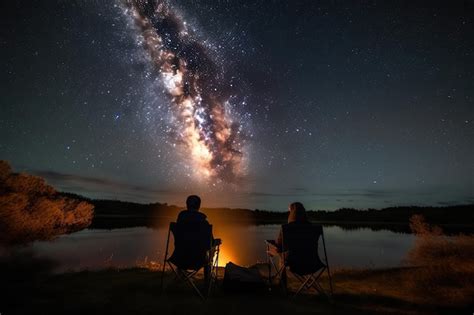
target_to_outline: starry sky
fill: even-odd
[[[184,28],[183,39],[176,39],[163,22],[155,31],[169,41],[167,49],[181,58],[200,85],[195,90],[225,109],[225,122],[236,126],[238,149],[216,144],[214,131],[221,120],[207,112],[205,130],[212,139],[206,145],[215,158],[207,167],[218,175],[203,179],[182,136],[183,124],[163,77],[144,45],[143,31],[137,25],[128,6],[121,1],[22,0],[2,3],[0,39],[1,50],[0,159],[9,160],[15,169],[43,176],[58,189],[96,198],[109,198],[142,202],[163,202],[182,205],[187,194],[195,193],[203,196],[203,206],[245,207],[283,211],[291,201],[302,201],[308,209],[375,208],[403,205],[448,205],[474,202],[474,1],[295,1],[169,0],[166,5],[173,22]],[[222,151],[233,152],[231,178],[215,168],[224,167]],[[199,47],[184,51],[183,47]]]

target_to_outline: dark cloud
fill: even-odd
[[[294,191],[300,193],[306,193],[309,191],[305,188],[301,187],[294,187],[289,189],[291,190],[289,191]]]
[[[357,197],[380,198],[394,196],[398,196],[404,193],[403,192],[386,190],[343,190],[339,192],[319,193],[308,193],[307,189],[300,188],[296,189],[292,189],[289,191],[294,191],[296,192],[280,193],[256,192],[250,192],[246,194],[251,196],[272,197],[289,197],[306,196],[329,197],[339,198],[348,197]]]
[[[452,200],[448,201],[441,201],[437,202],[437,205],[442,206],[453,206],[461,204],[460,203],[460,202],[455,200]],[[469,202],[469,203],[473,203],[471,202],[473,201]]]
[[[298,196],[301,194],[291,193],[276,193],[258,192],[249,192],[244,194],[245,196],[258,197],[287,197]]]
[[[85,176],[74,174],[62,173],[53,171],[39,170],[35,170],[30,172],[38,176],[45,178],[47,182],[59,189],[65,191],[69,191],[81,194],[90,195],[95,195],[99,194],[105,198],[116,198],[119,196],[122,198],[136,200],[150,199],[154,196],[158,196],[169,195],[179,193],[174,189],[173,191],[166,189],[152,189],[152,188],[140,185],[136,185],[105,178]]]

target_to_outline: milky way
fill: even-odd
[[[168,3],[163,1],[150,1],[130,0],[126,2],[128,11],[133,17],[142,37],[143,45],[149,55],[154,68],[158,70],[166,92],[169,96],[175,120],[176,133],[179,141],[188,156],[197,176],[205,179],[235,183],[243,174],[244,143],[242,133],[242,125],[232,117],[229,108],[229,100],[231,96],[226,86],[223,72],[210,55],[205,46],[198,41],[189,31],[185,22],[176,14]]]

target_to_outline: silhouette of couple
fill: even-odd
[[[186,203],[187,209],[180,212],[177,219],[177,223],[200,224],[209,224],[207,220],[207,216],[203,213],[199,211],[201,204],[201,200],[199,196],[195,195],[192,195],[187,197]],[[310,224],[308,220],[307,221],[306,211],[302,203],[296,202],[289,205],[288,226],[298,229],[300,227]],[[282,231],[281,228],[277,239],[273,241],[269,241],[269,250],[268,254],[272,256],[277,256],[282,252],[283,238]],[[211,232],[212,244],[209,249],[212,257],[212,250],[217,246],[221,244],[221,239],[215,239]],[[204,266],[204,276],[207,281],[211,269],[211,265],[208,264]]]

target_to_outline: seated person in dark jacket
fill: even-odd
[[[196,195],[192,195],[187,198],[186,203],[187,209],[180,212],[177,219],[177,223],[184,223],[209,224],[207,220],[207,216],[203,213],[199,211],[201,203],[200,197]],[[222,244],[220,239],[215,239],[211,233],[212,244],[213,245],[209,244],[210,253],[210,257],[213,257],[214,255],[215,246]],[[210,264],[204,267],[204,274],[206,281],[208,278],[211,267]]]
[[[290,204],[289,209],[288,224],[295,226],[307,225],[311,223],[307,220],[306,211],[302,203],[298,202]],[[283,236],[282,229],[280,229],[278,237],[276,240],[267,240],[268,248],[268,254],[272,257],[276,256],[279,257],[279,264],[282,268],[285,259],[282,255],[283,240]],[[284,269],[282,272],[282,281],[286,281],[286,272]]]
[[[308,220],[307,221],[306,211],[302,203],[298,202],[290,204],[289,209],[288,224],[295,225],[303,225],[310,224]],[[272,245],[270,248],[270,253],[273,255],[280,253],[282,249],[282,230],[280,229],[278,237],[275,241],[267,241]]]

